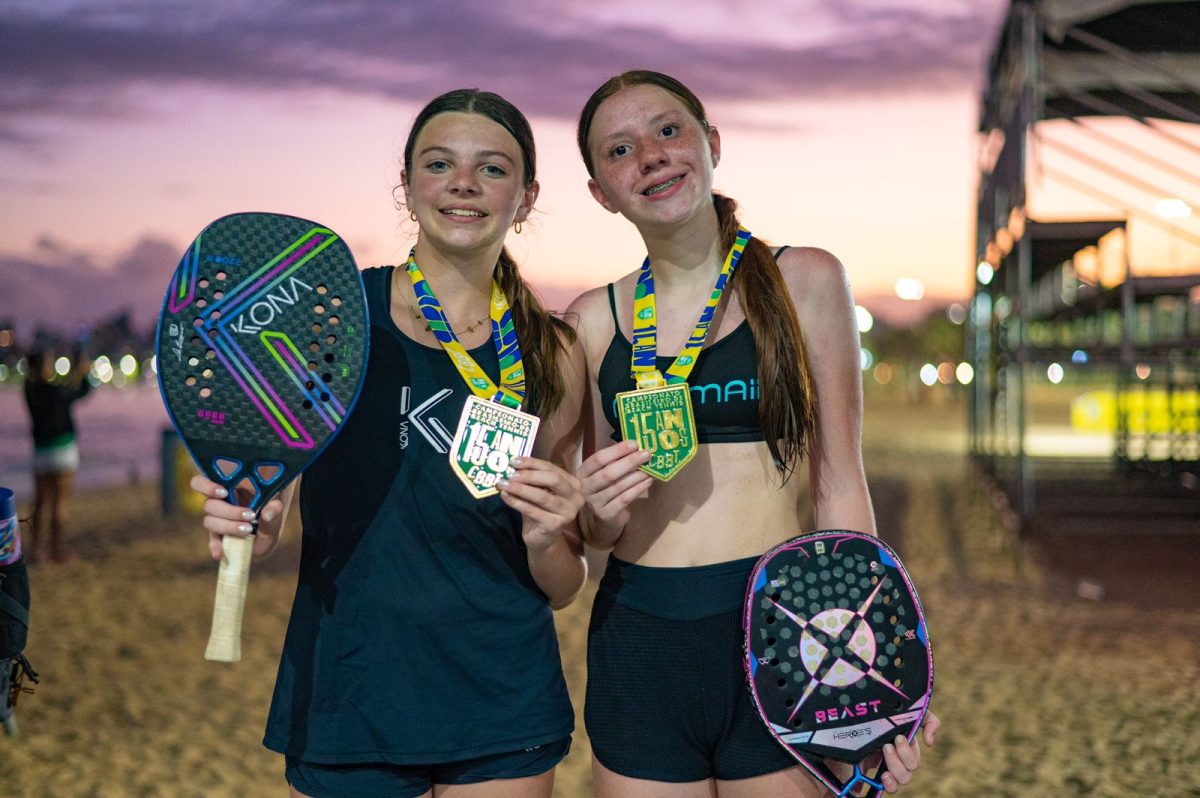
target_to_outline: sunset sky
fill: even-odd
[[[415,230],[392,204],[400,148],[422,102],[449,88],[475,86],[503,93],[530,116],[538,142],[541,197],[532,225],[508,242],[529,278],[555,296],[606,282],[637,266],[643,254],[635,229],[593,203],[573,140],[577,110],[599,82],[622,69],[645,66],[674,74],[698,92],[723,136],[716,186],[742,203],[745,224],[768,241],[826,247],[844,260],[857,293],[889,293],[898,277],[919,276],[935,296],[965,297],[971,284],[977,94],[1005,0],[695,0],[653,3],[642,0],[468,0],[452,3],[393,0],[185,2],[174,0],[0,0],[0,311],[22,324],[92,319],[131,303],[140,322],[153,318],[179,254],[206,223],[232,211],[266,210],[315,219],[345,236],[361,267],[402,260]]]

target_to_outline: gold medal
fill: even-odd
[[[531,452],[539,423],[538,417],[471,395],[466,401],[450,451],[450,467],[477,500],[498,493],[496,482],[508,475],[511,461],[514,457],[527,456]]]
[[[622,439],[635,441],[641,449],[651,453],[650,461],[641,466],[641,470],[662,481],[671,480],[699,451],[689,387],[685,382],[655,388],[634,390],[615,394]]]
[[[698,452],[696,427],[687,379],[699,356],[726,284],[733,274],[750,237],[749,232],[740,227],[710,296],[691,335],[665,375],[657,369],[657,331],[654,281],[648,256],[643,263],[634,295],[634,311],[631,374],[638,389],[616,394],[616,407],[622,439],[635,441],[641,449],[651,453],[651,459],[639,469],[662,481],[671,480]]]
[[[498,493],[497,482],[508,474],[512,458],[530,454],[539,423],[538,417],[519,410],[526,390],[522,357],[507,300],[498,284],[493,280],[490,308],[493,336],[501,373],[501,384],[497,386],[465,349],[447,320],[439,302],[415,261],[414,249],[406,265],[424,318],[472,393],[465,403],[449,453],[450,468],[477,500]]]

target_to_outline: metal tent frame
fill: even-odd
[[[1170,173],[1200,187],[1200,175],[1157,151],[1118,140],[1090,123],[1095,116],[1120,116],[1132,120],[1167,149],[1183,148],[1200,160],[1200,146],[1161,121],[1200,124],[1200,1],[1128,2],[1124,0],[1013,0],[999,33],[981,100],[980,134],[983,142],[977,203],[975,283],[967,337],[968,355],[976,375],[970,393],[968,426],[970,453],[986,477],[1001,488],[1023,530],[1044,511],[1069,505],[1073,512],[1105,511],[1097,496],[1141,497],[1170,508],[1200,533],[1200,408],[1176,412],[1177,399],[1200,391],[1200,272],[1161,278],[1134,274],[1127,257],[1118,283],[1109,286],[1079,278],[1070,264],[1074,255],[1136,218],[1191,243],[1200,243],[1200,227],[1195,219],[1164,219],[1137,203],[1136,196],[1156,191],[1150,173]],[[1091,366],[1111,376],[1117,416],[1114,451],[1103,463],[1043,462],[1027,450],[1031,368],[1078,355],[1081,351]],[[1112,218],[1044,223],[1027,218],[1032,145],[1053,147],[1063,156],[1129,189],[1130,196],[1114,193],[1067,171],[1042,170],[1042,174],[1113,208]],[[1050,120],[1066,120],[1090,137],[1147,165],[1147,169],[1120,170],[1090,150],[1040,138],[1038,124]],[[1134,417],[1137,393],[1148,390],[1144,373],[1154,373],[1154,390],[1167,392],[1172,427],[1165,444]],[[1064,504],[1064,495],[1073,490],[1081,500]],[[1175,323],[1158,324],[1165,307]]]

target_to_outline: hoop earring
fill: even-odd
[[[522,223],[518,221],[513,223],[513,228],[514,232],[518,235],[522,233]]]
[[[413,222],[417,222],[418,220],[415,211],[410,210],[410,212],[409,216],[411,221]]]

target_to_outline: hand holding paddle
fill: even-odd
[[[270,501],[320,454],[343,425],[359,393],[366,370],[369,325],[362,280],[347,245],[332,230],[307,220],[277,214],[245,213],[222,217],[206,227],[185,253],[170,282],[160,318],[157,339],[157,364],[160,389],[172,422],[203,475],[224,492],[231,508],[209,518],[237,522],[220,541],[221,564],[207,659],[230,662],[240,660],[240,631],[254,538],[245,536]]]

